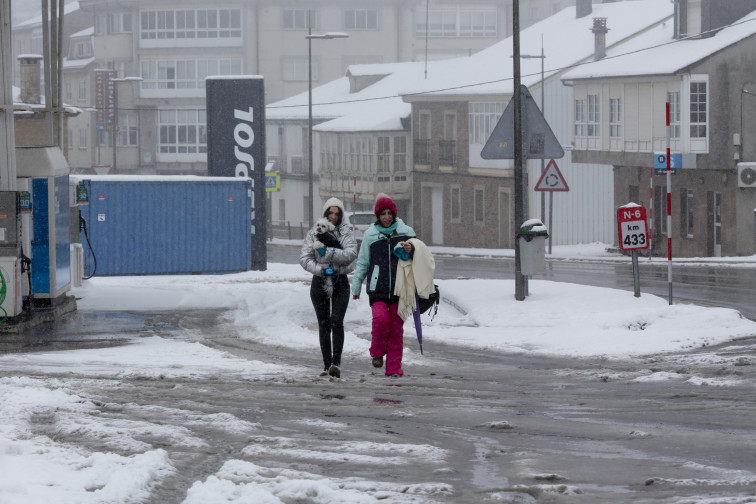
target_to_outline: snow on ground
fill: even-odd
[[[90,414],[97,406],[79,390],[85,380],[111,380],[116,387],[119,379],[129,378],[233,376],[253,380],[283,374],[301,378],[313,374],[311,369],[241,359],[192,341],[143,335],[120,347],[0,355],[0,504],[63,502],[100,503],[137,501],[148,496],[151,488],[175,470],[166,452],[137,440],[141,432],[168,439],[172,444],[191,446],[201,443],[181,427],[109,420]],[[667,304],[667,300],[646,293],[636,299],[631,292],[532,279],[529,284],[530,296],[524,301],[515,301],[513,280],[437,280],[444,300],[435,319],[423,316],[424,343],[428,349],[435,342],[507,352],[544,355],[595,356],[618,359],[694,349],[756,334],[756,323],[729,309]],[[95,277],[74,290],[80,311],[172,311],[214,308],[225,311],[228,324],[242,336],[270,345],[314,352],[319,348],[309,294],[309,275],[297,265],[270,263],[267,271],[222,275]],[[228,460],[216,475],[192,485],[184,504],[234,502],[282,503],[296,500],[300,496],[320,495],[318,502],[362,503],[400,494],[401,490],[360,480],[327,479],[300,471],[270,469],[239,460]],[[54,422],[63,438],[68,432],[91,438],[133,453],[129,456],[74,448],[46,435],[35,434],[38,426]],[[603,244],[576,247],[555,247],[554,258],[630,260],[607,253]],[[433,364],[431,355],[420,357],[411,320],[405,324],[405,369]],[[369,328],[370,312],[366,295],[351,303],[346,318],[347,327]],[[415,456],[444,458],[444,453],[432,447],[419,452],[417,446],[393,445],[394,464],[409,464]],[[215,426],[254,436],[256,425],[218,415],[210,420]],[[345,359],[367,356],[368,340],[346,332]],[[443,483],[413,487],[405,502],[431,502],[421,496],[445,491]],[[434,253],[494,255],[501,252],[435,248]],[[683,378],[665,373],[649,373],[635,380],[670,380]],[[693,384],[727,386],[727,380],[717,383],[686,377]],[[756,258],[737,258],[738,263],[756,264]],[[322,429],[338,429],[342,426],[325,424]],[[302,450],[306,448],[284,446],[280,449]],[[360,453],[360,447],[350,447],[350,453]],[[326,456],[313,450],[312,457]],[[714,358],[699,354],[698,359]]]

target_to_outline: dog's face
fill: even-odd
[[[335,228],[334,224],[329,221],[324,216],[316,221],[315,228],[317,234],[327,233],[325,232],[333,231]]]

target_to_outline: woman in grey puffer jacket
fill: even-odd
[[[354,271],[358,250],[357,242],[349,225],[343,222],[344,206],[338,198],[330,198],[323,207],[323,214],[336,228],[329,234],[338,241],[339,246],[326,246],[318,239],[316,226],[307,233],[301,249],[299,262],[302,267],[313,275],[310,291],[310,295],[318,322],[320,345],[325,369],[319,375],[340,377],[341,357],[344,341],[344,331],[343,320],[349,303],[350,289],[347,274]]]

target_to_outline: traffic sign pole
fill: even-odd
[[[635,203],[629,203],[629,204],[619,208],[617,212],[617,224],[620,248],[624,251],[631,251],[632,255],[633,274],[634,282],[634,293],[635,297],[640,297],[640,290],[638,264],[638,250],[648,248],[648,235],[646,229],[646,212],[645,208]]]
[[[637,250],[633,250],[632,253],[633,278],[634,280],[634,297],[640,297],[639,269],[638,262],[638,254]]]

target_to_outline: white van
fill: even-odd
[[[354,234],[357,241],[361,241],[365,231],[369,226],[377,220],[373,212],[366,211],[364,212],[346,212],[345,215],[346,221],[350,226]]]

